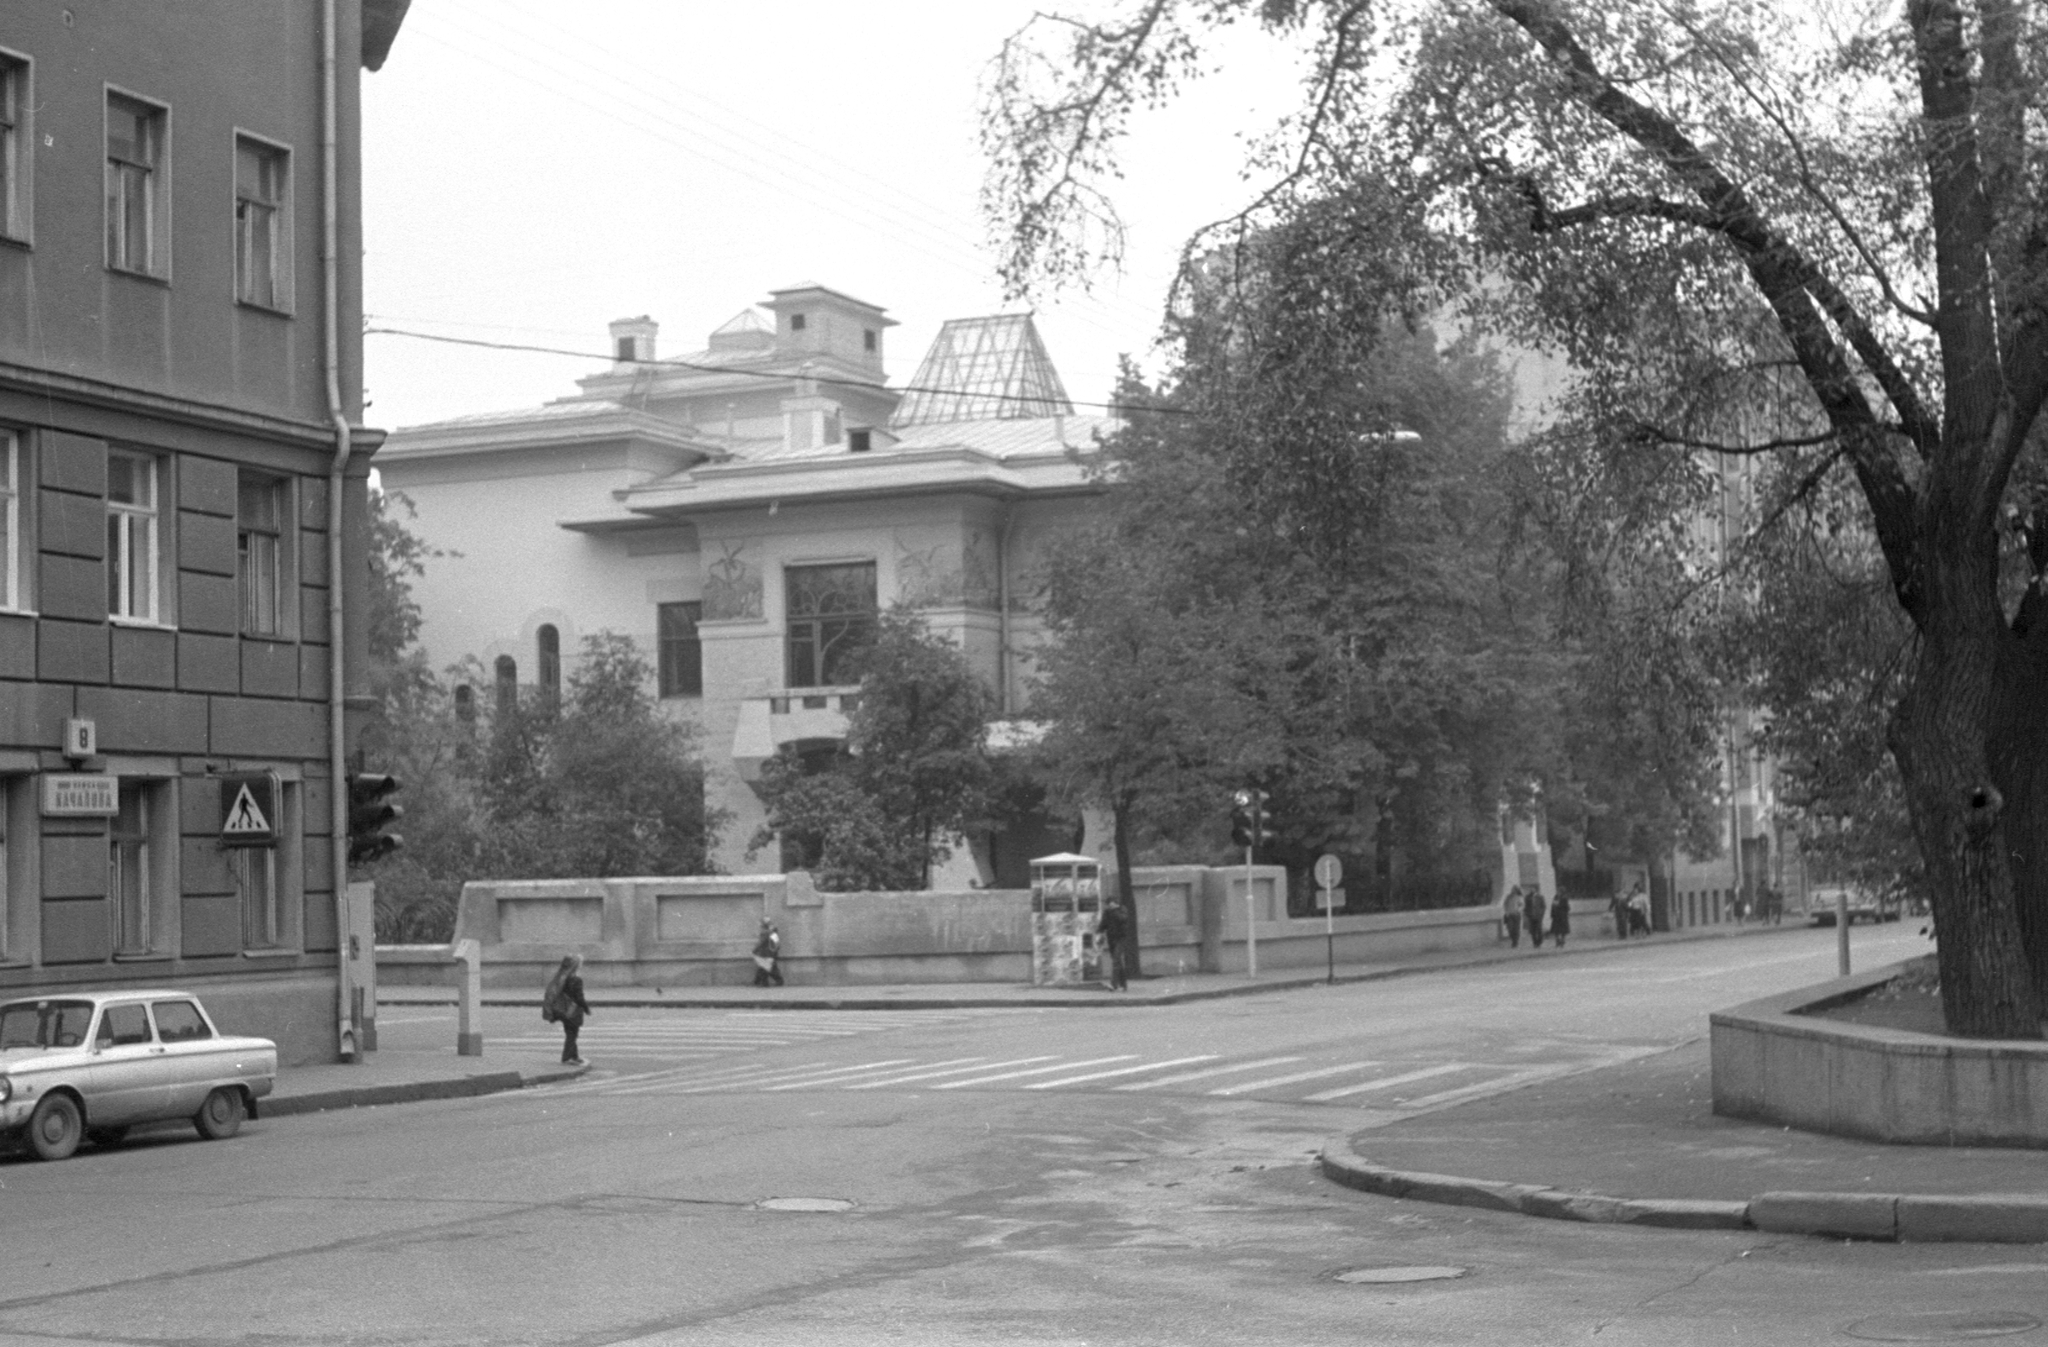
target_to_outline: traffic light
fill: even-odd
[[[1244,788],[1233,795],[1232,836],[1234,843],[1241,847],[1254,847],[1271,841],[1273,837],[1265,792]]]
[[[377,859],[404,845],[398,834],[386,834],[383,829],[402,815],[402,808],[386,801],[386,797],[400,788],[399,782],[390,774],[359,772],[349,777],[349,816],[348,863],[356,865]]]

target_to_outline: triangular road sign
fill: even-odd
[[[220,832],[225,837],[244,835],[268,836],[273,830],[271,824],[265,817],[252,792],[248,782],[242,782]]]

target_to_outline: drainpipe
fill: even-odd
[[[329,656],[330,852],[337,930],[337,1026],[339,1054],[345,1062],[358,1061],[349,984],[349,943],[353,929],[349,908],[347,869],[348,799],[344,754],[346,680],[344,635],[343,506],[344,473],[352,441],[340,389],[339,275],[337,189],[338,178],[337,0],[323,0],[321,65],[322,107],[321,147],[322,201],[321,243],[323,292],[322,359],[327,410],[334,434],[334,450],[328,473],[327,507]]]
[[[998,545],[998,576],[999,640],[998,662],[999,686],[999,715],[1005,719],[1012,714],[1011,665],[1011,628],[1009,574],[1011,533],[1015,522],[1016,505],[1005,505]]]

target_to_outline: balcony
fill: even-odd
[[[731,757],[742,780],[757,781],[762,764],[787,743],[842,741],[846,736],[847,715],[859,705],[860,693],[857,687],[800,689],[740,701]]]

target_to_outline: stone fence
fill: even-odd
[[[463,888],[455,939],[477,941],[487,988],[539,987],[565,953],[582,953],[586,982],[593,987],[730,985],[752,980],[750,952],[764,916],[780,928],[784,971],[792,984],[836,986],[898,983],[1029,982],[1031,974],[1030,892],[1022,890],[831,893],[817,891],[807,874],[471,882]],[[1244,867],[1169,866],[1137,869],[1133,881],[1143,966],[1150,973],[1237,972],[1247,968]],[[1337,961],[1379,960],[1424,952],[1487,947],[1497,938],[1494,909],[1480,907],[1334,918]],[[1326,958],[1323,917],[1286,917],[1282,868],[1253,867],[1255,935],[1260,969],[1320,967]],[[434,957],[382,946],[377,974],[385,985],[438,985],[447,979],[445,951]]]

